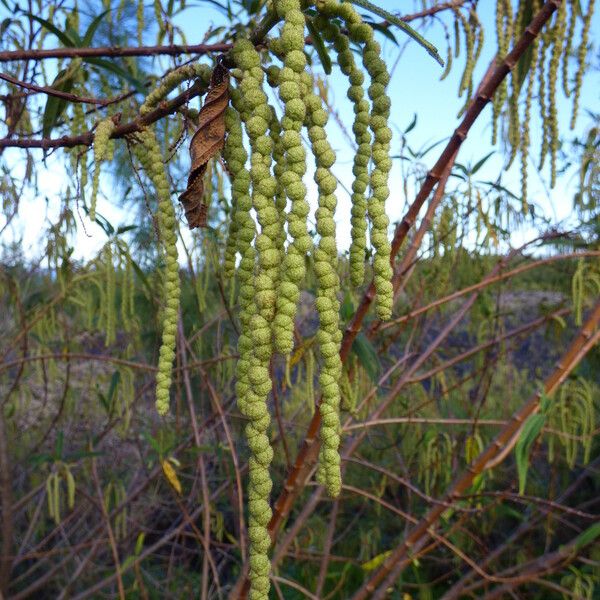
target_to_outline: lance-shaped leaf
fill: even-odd
[[[519,438],[515,447],[516,459],[519,482],[519,493],[523,494],[525,490],[529,465],[529,457],[532,446],[544,426],[545,420],[545,415],[541,414],[533,414],[526,420]]]
[[[207,168],[208,161],[223,148],[225,136],[225,127],[224,114],[229,102],[229,95],[228,91],[229,81],[228,71],[222,65],[217,65],[213,72],[209,89],[198,118],[199,126],[191,141],[190,147],[191,167],[186,190],[179,198],[183,205],[189,228],[206,227],[207,205],[204,196],[204,183],[203,179]]]

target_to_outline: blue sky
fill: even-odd
[[[456,60],[450,76],[443,81],[438,80],[442,70],[424,50],[400,32],[395,31],[403,51],[382,38],[386,60],[389,65],[395,65],[389,91],[392,101],[391,125],[395,132],[406,128],[413,119],[414,113],[418,115],[417,125],[409,134],[409,142],[413,149],[419,149],[448,137],[459,123],[457,116],[465,98],[458,98],[457,91],[464,61],[464,53]],[[46,216],[40,208],[40,198],[24,199],[22,208],[28,215],[28,226],[17,223],[12,235],[22,236],[26,254],[39,250],[40,229],[48,225],[43,217],[54,218],[58,212],[65,181],[56,161],[49,160],[47,169],[40,174],[48,202]],[[481,180],[496,179],[505,159],[499,147],[491,147],[491,107],[488,106],[472,129],[459,154],[458,161],[464,164],[474,163],[494,149],[494,154],[477,174]],[[557,219],[569,217],[576,180],[570,174],[560,177],[555,190],[547,190],[548,171],[541,174],[532,164],[530,170],[530,198],[549,215]],[[600,73],[597,68],[584,79],[580,115],[575,132],[569,132],[570,101],[559,95],[560,134],[566,139],[582,134],[591,122],[585,115],[585,108],[598,107],[600,85]],[[191,7],[178,19],[178,23],[185,31],[188,43],[198,43],[209,25],[216,27],[223,24],[223,15],[207,5]],[[495,54],[494,1],[481,0],[479,12],[486,32],[484,49],[474,73],[475,86]],[[331,119],[328,131],[338,158],[334,171],[343,186],[349,189],[352,181],[351,165],[352,153],[338,126]],[[398,161],[395,162],[390,181],[391,195],[386,205],[392,221],[400,219],[415,190],[409,190],[409,198],[404,197]],[[351,131],[352,110],[345,96],[347,84],[342,76],[335,72],[328,79],[330,101]],[[106,239],[99,227],[86,223],[86,232],[79,231],[75,245],[75,256],[90,259]],[[338,242],[341,249],[348,248],[350,203],[346,193],[340,188],[338,198]],[[99,211],[115,223],[128,224],[128,217],[106,197],[99,199]],[[442,56],[446,55],[445,35],[442,27],[433,25],[422,33],[437,46]],[[503,174],[503,184],[518,194],[520,189],[519,161],[515,161],[511,170]],[[380,1],[378,5],[395,12],[409,13],[422,3],[406,1]],[[537,116],[532,122],[532,155],[536,163],[539,152]],[[600,29],[600,11],[596,11],[590,37],[597,57],[597,34]],[[443,143],[425,157],[425,166],[431,167],[442,148]],[[308,180],[311,205],[314,209],[316,202],[315,186]],[[518,243],[534,233],[523,231],[516,235],[514,242]],[[392,154],[398,154],[399,135],[392,142]],[[102,187],[106,195],[111,189],[111,182],[104,180]],[[198,14],[202,17],[203,29],[198,29]],[[56,43],[49,34],[47,44]]]

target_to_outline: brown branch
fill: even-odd
[[[419,551],[430,535],[430,529],[437,521],[445,510],[439,506],[434,506],[405,537],[401,544],[395,549],[382,566],[361,588],[353,597],[353,600],[364,600],[372,594],[374,599],[383,597],[387,588],[395,582],[409,556]],[[474,479],[495,462],[498,456],[505,454],[506,447],[515,442],[522,427],[527,418],[539,410],[541,395],[539,391],[519,410],[515,413],[508,423],[491,443],[480,454],[467,469],[449,488],[445,495],[445,501],[452,502],[470,488]],[[600,320],[600,300],[570,347],[545,382],[544,393],[550,395],[556,390],[600,337],[600,331],[596,331]]]
[[[121,572],[121,563],[118,552],[117,544],[106,507],[97,468],[95,456],[91,461],[91,468],[92,476],[98,500],[97,504],[102,516],[103,523],[106,529],[113,558],[119,596],[120,600],[125,600],[125,592]]]
[[[58,90],[54,88],[45,86],[39,86],[35,84],[24,82],[4,73],[0,73],[0,79],[1,79],[11,84],[37,93],[41,93],[74,102],[92,104],[103,106],[105,106],[113,102],[113,100],[107,99],[102,100],[95,98],[86,97]]]
[[[111,135],[113,139],[122,138],[137,133],[147,126],[175,112],[193,98],[204,93],[208,84],[197,80],[190,88],[172,100],[161,102],[156,109],[125,124],[116,126]],[[4,138],[0,139],[0,150],[6,147],[35,148],[48,149],[62,147],[74,147],[82,145],[89,146],[93,145],[93,131],[76,136],[65,136],[54,139],[16,139]],[[264,39],[270,30],[278,21],[278,17],[273,12],[268,12],[252,34],[251,41],[258,46]],[[228,52],[219,58],[218,63],[228,68],[233,66],[232,58]],[[221,50],[228,50],[232,46],[226,46]],[[64,50],[74,50],[83,51],[87,49],[69,49]]]
[[[111,135],[113,139],[122,138],[137,133],[147,126],[175,112],[193,98],[204,93],[206,89],[204,84],[197,80],[190,88],[168,102],[163,102],[154,110],[127,123],[115,127]],[[83,145],[88,146],[93,145],[94,134],[92,130],[76,136],[63,136],[59,138],[27,139],[0,139],[0,149],[7,147],[32,148],[40,148],[47,149],[63,147],[70,148]]]
[[[185,54],[201,55],[228,52],[234,44],[225,42],[210,44],[182,45],[169,45],[126,47],[113,46],[109,47],[100,47],[36,49],[5,51],[0,51],[0,62],[11,62],[31,59],[35,60],[63,58],[93,58],[106,57],[111,58],[145,56],[158,56],[162,55],[177,56]],[[402,21],[407,22],[428,17],[445,10],[457,8],[465,4],[466,0],[454,0],[417,12],[399,17]],[[381,25],[386,26],[391,25],[384,21]]]
[[[321,598],[327,575],[331,552],[339,508],[339,498],[334,501],[329,519],[330,519],[326,535],[323,546],[323,554],[320,566],[316,588],[316,593],[317,597]]]
[[[451,9],[457,9],[464,5],[467,0],[453,0],[451,1],[445,2],[422,10],[411,14],[399,17],[401,21],[406,22],[422,18],[426,18],[434,15],[440,12]],[[387,21],[382,21],[379,25],[386,26],[392,26],[392,24]]]
[[[209,490],[206,475],[206,468],[203,453],[199,452],[197,458],[197,462],[200,473],[203,505],[203,533],[200,537],[204,552],[202,571],[202,586],[201,599],[205,600],[208,596],[208,581],[209,559],[218,588],[219,586],[218,572],[211,558],[210,543],[211,529]],[[177,332],[178,340],[178,348],[181,358],[184,384],[192,428],[195,447],[201,449],[201,438],[199,430],[189,372],[187,368],[187,356],[183,323],[180,310],[178,318]]]
[[[89,361],[109,362],[114,364],[137,369],[156,372],[159,368],[156,366],[118,358],[107,355],[80,353],[59,353],[55,354],[29,355],[13,360],[4,362],[0,362],[0,373],[13,367],[17,366],[30,362],[51,360],[62,361],[80,360]],[[230,355],[216,356],[212,358],[201,361],[190,362],[186,368],[192,368],[204,366],[228,360],[234,360],[238,358],[238,354]],[[183,367],[174,367],[173,372],[185,370]]]
[[[525,272],[544,265],[560,260],[573,258],[596,257],[600,256],[600,251],[589,250],[591,251],[575,252],[560,255],[556,255],[526,263],[512,270],[503,273],[490,275],[475,284],[468,286],[436,300],[427,305],[411,311],[392,321],[388,321],[380,327],[380,330],[385,330],[415,318],[420,315],[428,311],[465,295],[469,293],[514,277]]]
[[[502,543],[482,557],[479,562],[480,566],[485,567],[495,561],[511,547],[517,540],[525,535],[535,527],[541,519],[551,511],[540,508],[543,515],[535,519],[531,518],[525,519]],[[465,586],[470,586],[467,592],[471,592],[476,588],[478,584],[471,584],[475,574],[470,570],[446,592],[441,600],[456,600],[463,597],[467,591]],[[588,475],[588,469],[594,469],[600,462],[600,455],[582,470],[575,481],[570,484],[556,499],[557,502],[565,502],[574,492],[578,490],[581,483]]]
[[[5,51],[0,52],[0,62],[18,61],[31,59],[35,60],[59,58],[75,58],[108,57],[112,58],[123,57],[169,55],[176,56],[183,54],[195,54],[200,55],[225,52],[231,49],[232,43],[216,43],[214,44],[180,45],[128,47],[98,47],[40,49]]]
[[[13,497],[12,486],[13,486],[11,462],[9,452],[9,443],[6,431],[4,413],[0,411],[0,497],[1,519],[0,529],[2,533],[2,542],[0,548],[0,597],[7,594],[8,585],[10,581],[13,561],[12,553],[13,543],[13,509],[12,511]]]
[[[498,598],[506,598],[506,594],[515,588],[539,578],[540,576],[550,574],[558,570],[563,568],[570,563],[577,557],[578,551],[582,547],[580,535],[566,544],[562,545],[555,551],[544,554],[520,567],[520,569],[514,574],[515,568],[506,569],[507,574],[510,574],[510,580],[490,591],[485,594],[486,600],[492,600]],[[584,545],[589,545],[593,540]]]
[[[470,357],[484,350],[497,345],[509,339],[520,335],[538,327],[549,321],[553,318],[567,314],[571,310],[567,308],[563,308],[555,311],[548,315],[543,316],[522,326],[505,333],[471,348],[445,361],[436,367],[422,374],[416,376],[410,383],[414,383],[428,379],[434,376],[436,373],[441,372]]]

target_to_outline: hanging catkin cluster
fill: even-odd
[[[317,337],[323,362],[319,378],[322,396],[319,408],[322,416],[320,453],[317,475],[319,482],[325,485],[330,495],[336,497],[341,489],[341,481],[339,447],[340,439],[340,389],[339,385],[342,375],[342,365],[339,352],[342,335],[339,326],[339,308],[338,292],[340,285],[337,266],[336,228],[334,218],[337,201],[335,193],[338,182],[330,170],[335,161],[335,155],[327,139],[325,129],[327,114],[323,108],[321,98],[312,92],[312,80],[309,74],[303,72],[305,100],[307,109],[306,122],[316,166],[314,178],[318,188],[318,208],[316,212],[316,229],[320,237],[318,245],[314,252],[314,270],[318,280],[316,303],[320,323]]]
[[[261,57],[250,41],[239,39],[230,54],[235,67],[230,73],[238,85],[230,85],[231,105],[225,113],[226,138],[223,153],[231,181],[231,204],[229,230],[223,258],[225,274],[229,277],[238,265],[240,321],[236,390],[239,410],[247,419],[246,433],[250,453],[248,495],[251,598],[268,598],[270,562],[268,558],[271,482],[269,468],[273,455],[268,436],[270,418],[267,403],[272,386],[270,371],[275,350],[289,356],[294,344],[294,322],[308,255],[312,253],[316,283],[316,306],[319,316],[318,341],[322,363],[319,378],[321,393],[321,447],[317,477],[333,497],[340,493],[340,383],[343,379],[340,349],[341,342],[338,261],[335,220],[337,180],[331,171],[336,157],[326,135],[327,116],[321,97],[313,92],[313,80],[307,71],[304,49],[305,19],[300,0],[280,0],[273,5],[277,16],[283,23],[279,36],[269,42],[269,49],[283,64],[262,68]],[[387,124],[391,104],[385,90],[390,79],[372,30],[350,5],[331,1],[318,3],[313,25],[336,50],[340,67],[351,83],[347,95],[354,104],[354,133],[358,148],[354,163],[352,226],[352,280],[358,285],[363,284],[366,249],[367,218],[371,224],[370,239],[375,250],[374,273],[379,317],[386,318],[391,314],[393,296],[385,201],[388,196],[389,155],[391,132]],[[318,192],[318,207],[315,214],[317,239],[315,245],[308,232],[309,203],[303,178],[307,170],[307,158],[302,136],[305,129],[315,161],[314,179]],[[363,87],[366,75],[355,63],[349,44],[353,42],[362,46],[363,67],[370,79],[367,101]],[[284,114],[279,118],[263,89],[266,80],[280,99]],[[333,18],[341,19],[348,33],[343,32]],[[246,150],[244,130],[248,140],[249,156]]]
[[[596,0],[589,0],[584,4],[576,0],[565,0],[559,4],[552,20],[548,22],[537,39],[533,42],[526,66],[528,70],[526,78],[521,64],[511,71],[511,90],[509,95],[507,81],[503,82],[493,98],[494,114],[493,142],[496,142],[497,126],[504,109],[508,126],[506,140],[511,153],[506,167],[511,164],[517,153],[521,152],[521,169],[523,210],[528,211],[527,194],[527,165],[530,154],[530,132],[532,100],[537,97],[539,112],[541,139],[538,169],[542,169],[547,157],[550,164],[550,185],[554,188],[558,167],[557,163],[560,147],[557,97],[559,74],[562,75],[562,89],[566,97],[573,96],[573,106],[571,128],[575,126],[579,105],[580,92],[586,65],[589,32]],[[498,43],[498,61],[504,58],[522,34],[530,19],[523,1],[519,3],[519,10],[514,15],[511,0],[496,0],[496,27]],[[579,29],[581,33],[581,40],[574,58],[572,43]],[[531,11],[535,14],[543,4],[541,0],[532,0]],[[518,100],[524,87],[525,100],[521,115]],[[575,62],[575,75],[572,79],[569,74],[569,64]]]
[[[374,37],[374,30],[364,22],[350,3],[339,4],[334,0],[328,0],[323,5],[322,9],[325,14],[337,15],[346,22],[350,37],[355,42],[364,44],[362,57],[363,65],[371,79],[368,94],[371,101],[371,111],[369,125],[373,135],[372,156],[373,166],[370,177],[370,187],[371,193],[367,205],[369,219],[371,223],[370,239],[375,250],[374,263],[374,281],[377,294],[377,311],[380,319],[385,320],[391,316],[393,300],[392,271],[390,260],[391,247],[388,236],[389,219],[385,211],[385,202],[389,195],[388,180],[392,162],[389,155],[392,133],[388,125],[391,102],[386,92],[386,88],[389,83],[389,74],[384,61],[381,57],[381,47]]]
[[[153,131],[148,129],[139,135],[141,143],[133,148],[154,187],[158,202],[158,222],[165,264],[164,283],[164,296],[165,306],[163,312],[162,337],[156,382],[156,407],[159,414],[164,416],[168,413],[172,366],[175,355],[176,334],[180,294],[180,285],[177,246],[177,229],[176,220],[167,173],[158,141]]]
[[[350,85],[347,94],[353,104],[355,116],[353,126],[353,131],[357,147],[353,163],[354,180],[352,186],[352,191],[350,264],[350,272],[352,284],[356,286],[362,285],[364,280],[367,223],[366,219],[367,207],[366,191],[369,183],[369,174],[368,167],[371,156],[371,136],[369,132],[369,103],[364,97],[364,72],[356,65],[348,36],[343,34],[337,24],[322,14],[315,19],[315,25],[326,41],[332,42],[337,55],[339,65],[341,70],[348,78]]]
[[[523,213],[529,210],[527,195],[528,175],[527,171],[530,158],[532,103],[536,99],[539,112],[539,123],[540,147],[538,170],[542,170],[548,157],[551,187],[555,186],[560,146],[557,90],[561,87],[566,97],[572,97],[573,107],[570,127],[574,128],[579,110],[580,94],[589,46],[589,33],[596,0],[564,0],[556,6],[554,15],[531,45],[531,52],[526,54],[511,71],[509,77],[502,81],[493,97],[492,144],[497,142],[499,133],[508,150],[507,170],[520,152]],[[543,0],[520,1],[516,4],[511,0],[495,0],[495,25],[497,41],[496,63],[500,64],[522,35],[531,19],[543,7]],[[452,9],[454,13],[454,57],[460,54],[460,30],[464,32],[466,60],[459,86],[459,95],[466,91],[468,96],[462,113],[471,101],[473,71],[483,47],[483,29],[475,10],[466,4]],[[448,43],[448,60],[441,79],[446,77],[452,67],[452,56],[449,33],[445,32]],[[581,40],[574,52],[573,42],[579,35]],[[519,101],[524,95],[525,99],[521,108]],[[575,75],[569,74],[572,66]],[[559,87],[559,75],[563,77]]]
[[[138,134],[139,142],[132,147],[154,188],[158,203],[158,224],[165,266],[164,279],[164,304],[162,330],[162,338],[156,382],[156,407],[159,414],[164,416],[168,413],[169,405],[172,366],[175,355],[177,322],[179,309],[180,289],[177,243],[177,227],[175,211],[171,197],[171,188],[166,168],[158,140],[153,130],[148,128]],[[205,82],[209,79],[210,69],[205,65],[196,64],[184,66],[170,73],[148,97],[139,110],[142,115],[147,114],[176,87],[182,82],[196,77]]]
[[[93,148],[95,167],[92,185],[92,193],[90,205],[90,219],[94,222],[96,211],[97,196],[99,185],[100,170],[101,164],[110,156],[110,138],[115,126],[114,121],[110,118],[106,118],[98,123],[95,131]]]
[[[287,197],[291,202],[291,207],[287,217],[288,231],[292,239],[283,263],[277,297],[277,312],[274,325],[274,338],[276,349],[285,354],[291,352],[293,345],[293,330],[299,295],[299,287],[305,275],[305,258],[312,245],[306,223],[309,207],[306,197],[306,188],[302,180],[306,170],[306,152],[303,146],[301,133],[306,113],[305,103],[302,94],[301,75],[306,67],[306,58],[304,52],[304,34],[305,20],[300,8],[300,0],[282,0],[276,3],[277,15],[285,21],[279,38],[273,44],[273,51],[283,56],[283,67],[278,77],[278,88],[279,96],[284,105],[284,116],[282,120],[282,144],[284,152],[285,168],[281,181]]]
[[[267,133],[272,114],[262,87],[264,76],[258,53],[248,40],[239,40],[233,48],[233,58],[241,73],[240,91],[242,107],[241,117],[250,141],[251,154],[250,158],[251,206],[255,210],[260,228],[255,238],[256,262],[250,301],[255,303],[243,324],[243,337],[240,341],[241,369],[237,372],[242,385],[237,387],[239,408],[248,419],[246,434],[251,455],[249,461],[248,506],[249,518],[248,531],[250,543],[250,561],[251,598],[268,598],[270,563],[268,557],[270,539],[267,527],[271,514],[269,499],[272,486],[269,469],[273,454],[268,435],[270,419],[267,407],[267,397],[271,389],[269,370],[273,349],[271,325],[275,315],[276,295],[275,287],[281,257],[277,244],[279,237],[279,216],[275,207],[276,182],[271,172],[273,140]],[[238,204],[236,213],[241,212]]]

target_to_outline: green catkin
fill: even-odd
[[[157,34],[157,44],[160,44],[163,38],[166,31],[166,26],[163,16],[163,12],[162,5],[160,0],[153,0],[153,6],[155,18],[156,22],[159,26]]]
[[[274,108],[270,106],[271,114],[269,129],[269,134],[273,142],[273,172],[277,186],[275,196],[275,207],[277,211],[279,220],[278,231],[278,236],[276,240],[276,247],[280,255],[280,260],[284,257],[285,253],[286,232],[285,230],[287,199],[284,187],[281,183],[282,178],[285,171],[285,152],[283,144],[281,125]],[[282,272],[278,271],[276,285],[279,286]]]
[[[538,169],[542,170],[548,150],[549,143],[548,130],[548,122],[546,106],[546,78],[545,74],[546,62],[546,53],[550,43],[550,32],[546,30],[541,34],[539,56],[539,70],[538,79],[539,83],[538,90],[538,98],[540,113],[541,129],[542,141],[540,149],[540,156]]]
[[[145,19],[144,0],[137,0],[136,14],[137,36],[138,45],[143,45],[143,34],[145,26]]]
[[[122,18],[126,3],[127,0],[119,0],[119,2],[116,15],[117,21],[120,21]]]
[[[314,381],[314,375],[315,359],[313,351],[310,349],[305,353],[306,371],[306,398],[307,408],[311,415],[314,414],[315,406]]]
[[[301,130],[303,126],[306,110],[301,91],[300,75],[306,69],[306,57],[304,53],[304,33],[305,21],[299,0],[279,0],[275,5],[278,17],[283,18],[284,22],[280,37],[273,42],[273,50],[284,57],[284,65],[279,74],[279,96],[285,107],[282,123],[282,143],[284,150],[286,166],[281,181],[291,205],[288,215],[288,231],[292,239],[282,264],[280,281],[278,287],[276,313],[274,324],[274,340],[276,349],[282,353],[286,354],[292,351],[294,322],[299,298],[299,286],[305,276],[305,258],[312,245],[307,229],[307,218],[309,207],[306,197],[306,188],[302,180],[306,170],[306,153],[302,145]]]
[[[340,6],[342,17],[346,20],[351,36],[364,41],[363,64],[371,79],[368,91],[372,104],[372,110],[369,124],[373,135],[372,157],[373,167],[370,180],[371,194],[368,203],[368,213],[371,224],[370,238],[375,251],[373,266],[378,318],[385,321],[391,317],[393,303],[392,270],[390,261],[391,247],[388,237],[389,219],[385,211],[385,202],[389,195],[388,181],[392,163],[389,154],[392,133],[388,123],[391,103],[386,91],[390,78],[386,65],[381,56],[381,47],[374,39],[373,29],[365,23],[361,23],[361,18],[350,4],[345,3]]]
[[[473,71],[478,61],[483,48],[484,38],[484,30],[475,10],[469,10],[469,27],[474,38],[473,46],[468,63],[465,68],[464,76],[466,83],[466,89],[465,102],[459,113],[459,117],[466,111],[471,101],[473,93]]]
[[[243,138],[240,120],[237,112],[229,106],[226,110],[225,123],[226,123],[227,135],[223,151],[223,157],[228,167],[231,177],[231,211],[229,217],[230,220],[227,239],[224,254],[224,276],[229,279],[233,276],[235,269],[235,262],[238,243],[237,236],[239,228],[239,223],[236,215],[239,195],[240,193],[235,185],[237,172],[234,167],[239,168],[243,167],[236,158],[240,146],[238,144],[243,144]]]
[[[352,186],[352,191],[350,265],[350,276],[353,285],[360,286],[364,283],[367,222],[366,220],[367,206],[366,192],[369,182],[368,166],[371,158],[371,136],[368,129],[369,121],[369,102],[365,99],[363,90],[364,76],[361,69],[355,64],[348,37],[342,33],[337,25],[323,16],[319,16],[315,21],[315,25],[322,33],[325,39],[332,42],[337,55],[340,68],[349,80],[350,84],[347,94],[353,105],[355,115],[353,128],[357,149],[354,157],[353,168],[354,180]]]
[[[78,135],[85,130],[85,116],[82,103],[76,102],[73,107],[73,115],[71,121],[71,135]],[[78,148],[73,148],[70,153],[71,163],[71,170],[75,176],[77,172],[78,155],[79,151]]]
[[[339,4],[334,0],[325,0],[317,4],[324,16],[337,16],[344,20],[352,39],[364,44],[362,60],[365,68],[371,79],[368,92],[372,105],[372,110],[369,123],[374,139],[372,149],[373,168],[370,179],[371,195],[368,202],[368,213],[371,224],[371,241],[375,250],[374,265],[374,282],[377,295],[377,312],[380,319],[385,320],[391,316],[393,302],[392,271],[390,261],[391,247],[388,237],[389,220],[385,211],[385,201],[389,195],[388,180],[391,163],[389,151],[392,132],[388,126],[388,121],[391,102],[386,92],[386,88],[389,82],[389,75],[385,63],[381,57],[381,47],[374,39],[373,29],[364,22],[350,3]]]
[[[105,322],[106,334],[105,343],[107,346],[111,344],[115,341],[116,329],[115,320],[115,298],[116,294],[115,269],[113,262],[113,255],[110,241],[105,247],[105,269],[106,287],[105,308],[106,318]]]
[[[135,145],[134,149],[144,169],[154,186],[158,201],[158,223],[164,254],[165,265],[164,282],[165,305],[162,316],[163,322],[162,340],[159,356],[158,372],[156,378],[156,407],[159,414],[164,417],[169,409],[169,395],[172,366],[175,355],[176,333],[180,295],[180,285],[177,246],[177,228],[175,212],[171,198],[170,187],[166,169],[156,136],[152,130],[148,129],[138,134],[142,144]]]
[[[164,282],[165,304],[162,316],[163,327],[156,384],[156,407],[159,414],[164,417],[169,409],[169,395],[172,366],[175,355],[176,333],[180,296],[180,285],[177,246],[177,228],[175,212],[171,198],[169,182],[159,143],[153,130],[147,129],[139,134],[141,144],[134,145],[134,151],[155,188],[158,201],[158,224],[164,255],[165,265]],[[146,99],[140,109],[142,115],[151,111],[175,87],[183,80],[197,77],[204,81],[208,81],[209,67],[197,64],[182,67],[170,73]]]
[[[114,121],[109,117],[99,122],[96,128],[93,145],[95,168],[93,176],[92,189],[92,194],[90,204],[90,211],[89,216],[93,222],[95,219],[97,196],[99,185],[100,168],[103,161],[107,159],[109,152],[109,143],[110,137],[115,127]]]
[[[127,256],[121,255],[121,259],[124,264],[121,273],[122,280],[121,287],[121,318],[125,332],[131,332],[132,328],[132,322],[133,314],[132,306],[130,302],[130,296],[131,280],[133,277],[131,263]]]
[[[454,40],[455,44],[454,48],[454,58],[458,58],[460,54],[460,30],[459,19],[456,13],[456,10],[454,10]]]
[[[508,139],[510,150],[510,154],[505,168],[508,169],[512,164],[516,157],[521,145],[519,110],[519,102],[518,104],[521,82],[513,69],[510,76],[511,88],[511,92],[508,101],[508,113],[509,117],[508,132]],[[522,23],[525,6],[525,3],[520,2],[518,6],[518,10],[512,28],[512,42],[513,46],[519,38],[522,32]]]
[[[556,91],[558,79],[558,72],[561,54],[563,50],[565,32],[566,28],[566,3],[562,2],[558,8],[556,20],[553,30],[552,39],[553,46],[551,54],[548,75],[548,117],[549,121],[548,125],[550,138],[551,188],[554,188],[556,181],[556,171],[557,155],[559,142],[557,109],[556,102]]]
[[[587,11],[583,20],[582,34],[577,57],[578,66],[574,82],[573,109],[570,128],[574,129],[578,114],[581,88],[583,81],[583,76],[585,71],[589,37],[589,33],[591,25],[594,8],[595,0],[589,0]]]
[[[85,189],[87,185],[88,181],[88,172],[87,157],[85,153],[81,156],[80,163],[80,181],[79,185],[80,189],[80,195],[83,200],[85,199]]]
[[[229,159],[228,166],[234,175],[232,185],[236,190],[238,196],[236,209],[234,217],[237,222],[237,249],[241,257],[238,269],[239,293],[239,318],[241,326],[238,341],[238,352],[236,393],[238,405],[243,414],[245,409],[244,402],[248,384],[247,378],[252,350],[252,343],[248,333],[250,329],[250,319],[256,308],[254,301],[254,287],[253,283],[255,260],[255,249],[252,243],[255,236],[255,224],[250,214],[252,207],[252,201],[250,195],[250,173],[245,167],[248,156],[244,148],[242,131],[239,114],[244,112],[241,92],[233,87],[230,92],[234,112],[226,111],[225,116],[226,128],[231,139],[231,147],[236,149]]]
[[[453,60],[453,53],[449,35],[446,32],[447,50],[447,57],[445,67],[440,78],[440,82],[446,79],[450,73],[452,68]]]
[[[106,295],[105,286],[100,279],[100,275],[101,275],[99,262],[96,262],[96,268],[99,277],[92,280],[93,285],[95,286],[98,292],[97,296],[98,300],[97,305],[94,299],[94,310],[98,309],[98,318],[96,324],[97,330],[101,330],[105,327],[106,319],[106,312],[105,308],[106,304]]]
[[[574,310],[574,318],[576,326],[581,326],[582,320],[583,299],[584,291],[584,280],[583,276],[584,270],[584,263],[582,259],[579,259],[577,268],[572,279],[572,294]]]
[[[505,53],[505,38],[504,31],[505,9],[505,4],[504,0],[496,0],[495,22],[498,50],[496,61],[499,62]],[[500,87],[493,96],[492,103],[493,112],[492,123],[492,144],[495,145],[497,141],[498,124],[498,120],[500,116],[503,101],[501,92],[504,80]]]
[[[314,270],[318,280],[316,304],[320,322],[317,337],[323,362],[319,377],[322,398],[319,408],[322,419],[320,436],[321,446],[317,474],[317,480],[326,486],[328,493],[333,497],[337,497],[341,489],[341,476],[339,451],[340,435],[340,393],[339,384],[342,374],[342,364],[340,356],[341,332],[339,326],[339,314],[340,306],[337,294],[340,286],[337,265],[336,229],[334,218],[337,201],[335,193],[337,181],[330,170],[335,161],[335,155],[326,137],[325,127],[328,119],[320,97],[313,93],[310,76],[305,72],[304,77],[306,93],[307,125],[312,151],[315,157],[316,168],[314,179],[318,188],[318,208],[316,212],[316,229],[320,237],[318,245],[314,252]]]
[[[565,38],[565,45],[563,54],[562,71],[562,82],[564,94],[567,98],[570,96],[569,77],[568,79],[569,62],[572,50],[572,43],[575,32],[575,28],[577,20],[577,9],[574,3],[567,3],[567,6],[570,10],[567,31]]]
[[[249,318],[247,336],[251,345],[246,352],[250,365],[245,365],[243,397],[240,408],[248,420],[246,435],[251,456],[249,462],[248,506],[249,518],[249,559],[250,599],[268,599],[270,563],[268,556],[270,538],[267,527],[272,514],[269,501],[272,484],[269,469],[273,454],[268,435],[270,420],[267,404],[267,398],[272,386],[269,371],[269,366],[273,351],[271,324],[275,313],[276,297],[275,283],[281,256],[276,246],[279,233],[279,216],[273,202],[278,187],[271,173],[271,157],[273,150],[273,140],[267,135],[271,113],[262,87],[264,76],[258,53],[249,40],[239,40],[233,48],[233,59],[243,75],[240,90],[247,109],[242,116],[251,147],[252,206],[256,212],[261,231],[256,236],[257,271],[254,280],[254,298],[257,308]]]
[[[499,64],[507,53],[512,36],[513,26],[513,16],[511,0],[497,0],[496,13],[496,26],[498,42],[498,46],[497,63]],[[493,120],[492,143],[495,144],[497,140],[498,126],[498,120],[502,112],[502,109],[508,96],[508,82],[505,77],[494,96],[493,101]]]
[[[466,58],[466,62],[465,66],[459,87],[459,96],[462,96],[463,92],[468,91],[472,86],[472,76],[475,60],[474,61],[475,32],[475,25],[472,19],[467,20],[459,9],[458,16],[462,23],[465,34]],[[471,95],[467,94],[467,101]]]
[[[128,308],[130,319],[135,326],[136,324],[135,295],[135,274],[133,271],[133,263],[131,258],[128,254],[126,268],[128,272],[128,286],[126,291],[128,299]]]
[[[181,66],[173,71],[172,71],[161,80],[160,85],[149,94],[140,108],[140,113],[142,116],[150,112],[175,88],[184,81],[196,78],[200,79],[206,85],[211,78],[211,69],[208,65],[197,63]]]
[[[523,214],[526,215],[529,209],[528,200],[528,161],[530,142],[530,128],[532,97],[533,97],[539,50],[539,45],[534,43],[532,47],[531,62],[529,70],[528,77],[524,111],[520,137],[521,157],[521,174],[522,206]],[[533,10],[536,11],[539,5],[539,0],[534,0]]]
[[[474,56],[473,64],[473,68],[470,75],[470,84],[469,97],[473,96],[472,95],[473,77],[473,70],[479,59],[484,45],[485,37],[484,28],[481,23],[477,14],[473,9],[470,13],[470,18],[474,20],[474,25],[476,28],[476,38]]]

